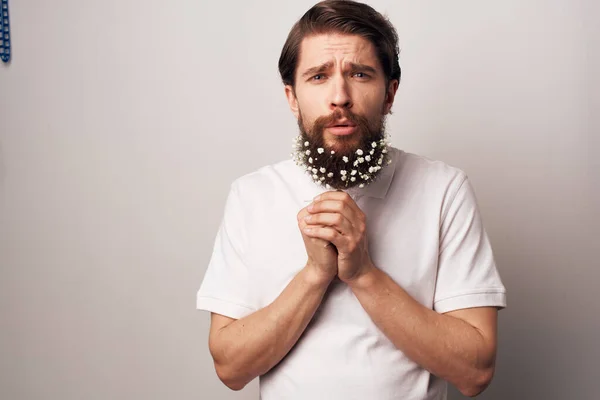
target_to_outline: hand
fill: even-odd
[[[318,238],[309,237],[305,232],[307,225],[305,218],[309,213],[306,207],[297,214],[298,225],[303,238],[308,257],[306,268],[316,275],[318,282],[331,282],[336,276],[338,272],[337,264],[338,260],[338,256],[337,251],[334,245],[328,241]]]
[[[338,278],[347,283],[361,276],[374,267],[369,254],[366,233],[366,217],[355,202],[347,193],[340,191],[330,191],[317,196],[308,208],[309,217],[306,221],[308,230],[304,230],[305,234],[312,238],[328,241],[334,244],[338,253],[337,258]]]

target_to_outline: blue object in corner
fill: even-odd
[[[10,29],[9,21],[8,0],[0,0],[0,58],[3,62],[8,63],[10,59],[11,54]]]

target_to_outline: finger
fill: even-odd
[[[321,239],[331,243],[337,248],[346,248],[346,245],[349,239],[345,236],[341,235],[336,229],[330,227],[322,226],[309,226],[303,229],[303,233],[307,236],[312,238]]]
[[[358,213],[362,212],[356,203],[348,193],[340,190],[335,191],[328,191],[321,194],[319,196],[315,197],[314,201],[329,200],[338,200],[344,202],[356,212]]]
[[[339,232],[343,235],[352,235],[354,232],[354,228],[351,222],[345,217],[339,213],[318,213],[316,214],[310,214],[304,217],[305,222],[309,226],[317,225],[322,226],[327,226],[335,228]]]
[[[347,204],[339,200],[319,200],[308,206],[307,209],[312,216],[319,213],[337,213],[341,214],[353,224],[359,220],[357,215],[354,209]]]

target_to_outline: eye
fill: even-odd
[[[323,80],[324,76],[324,74],[316,74],[318,75],[314,75],[311,79],[311,80],[316,81]]]
[[[355,72],[353,75],[358,78],[365,79],[369,77],[370,76],[363,72]]]

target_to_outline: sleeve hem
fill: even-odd
[[[497,290],[492,289],[488,290],[484,290],[473,293],[463,294],[442,299],[434,302],[434,310],[439,313],[444,313],[460,309],[479,307],[495,307],[502,309],[506,307],[506,294],[504,290],[498,289]]]
[[[254,308],[225,300],[211,297],[202,296],[198,296],[196,307],[198,310],[202,310],[220,314],[230,318],[239,319],[244,317],[256,311]]]

